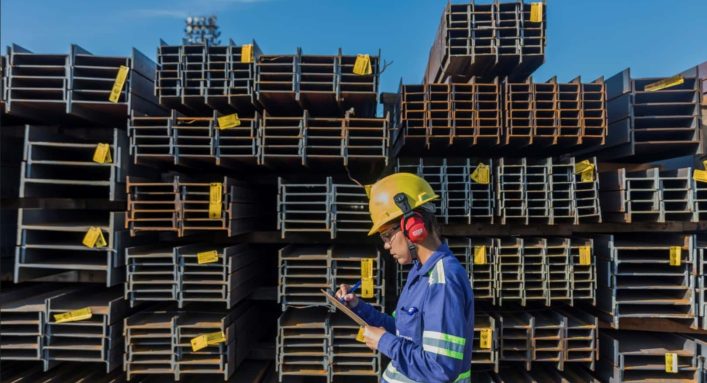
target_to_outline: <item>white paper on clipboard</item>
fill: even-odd
[[[321,288],[321,291],[327,298],[331,303],[335,305],[335,307],[341,311],[349,317],[356,323],[360,326],[366,326],[368,325],[363,319],[342,303],[335,297],[327,291]]]

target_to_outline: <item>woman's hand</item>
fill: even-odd
[[[335,295],[337,299],[346,305],[351,308],[355,308],[359,302],[359,298],[354,294],[349,292],[352,286],[345,284],[341,284]]]
[[[366,344],[371,350],[376,351],[378,348],[378,344],[380,339],[386,332],[385,328],[380,327],[364,326],[364,339]]]

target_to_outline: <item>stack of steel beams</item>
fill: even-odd
[[[52,124],[67,120],[69,116],[106,125],[121,126],[131,111],[142,115],[147,114],[158,115],[164,113],[152,93],[155,80],[155,63],[134,48],[130,57],[96,56],[76,45],[72,45],[70,54],[52,54],[34,53],[13,43],[8,49],[6,73],[6,98],[5,111],[10,115],[33,121],[44,121]],[[113,94],[114,85],[119,85],[117,93]]]
[[[502,115],[501,88],[498,81],[488,83],[474,81],[469,84],[447,84],[401,85],[401,126],[404,134],[402,138],[405,150],[412,152],[423,149],[441,150],[451,148],[463,148],[498,145],[501,141],[501,127]]]
[[[279,281],[278,302],[282,304],[282,309],[322,306],[331,308],[331,305],[322,294],[320,290],[336,290],[342,284],[354,285],[361,277],[365,262],[370,262],[373,272],[373,290],[370,295],[362,299],[382,311],[385,306],[385,270],[378,251],[372,247],[360,246],[355,247],[331,245],[307,246],[289,245],[279,251]]]
[[[77,289],[67,288],[61,288],[48,284],[46,285],[34,285],[5,289],[0,296],[0,314],[2,318],[0,322],[0,350],[0,360],[6,361],[10,360],[21,361],[44,361],[44,342],[47,319],[47,300],[56,297],[74,292]]]
[[[655,235],[647,237],[610,235],[597,237],[595,241],[595,251],[597,255],[598,280],[597,289],[597,307],[606,314],[606,319],[614,328],[621,329],[622,319],[639,318],[667,318],[691,328],[698,328],[698,303],[695,281],[696,269],[698,265],[695,247],[695,238],[691,235],[667,234],[662,236]]]
[[[601,356],[597,369],[598,375],[602,381],[613,382],[638,381],[683,382],[699,382],[701,374],[698,358],[697,343],[678,334],[637,332],[627,331],[607,331],[601,333],[600,342]]]
[[[173,232],[181,237],[187,233],[203,231],[224,231],[230,236],[246,232],[253,225],[256,215],[254,191],[246,186],[227,177],[221,182],[209,182],[191,181],[186,177],[175,176],[171,182],[158,182],[134,180],[129,177],[126,182],[128,198],[128,208],[125,214],[125,228],[129,229],[132,236],[139,232]]]
[[[566,223],[575,224],[587,222],[601,222],[601,217],[599,202],[599,187],[595,159],[585,160],[587,175],[577,171],[579,164],[572,158],[562,161],[550,158],[542,159],[522,158],[518,159],[500,158],[495,176],[497,200],[497,214],[501,219],[502,224],[517,222],[524,224],[537,223],[553,224]]]
[[[147,246],[126,248],[127,281],[125,285],[125,299],[132,305],[144,301],[155,301],[162,302],[177,301],[180,308],[191,302],[218,302],[230,309],[252,292],[260,269],[254,251],[244,244],[226,247],[198,244],[173,247]]]
[[[480,238],[451,237],[444,239],[467,271],[474,290],[476,301],[494,305],[501,305],[505,302],[514,302],[523,306],[555,306],[564,304],[573,305],[580,303],[593,305],[596,299],[597,274],[593,240],[589,238],[574,237],[570,238],[555,237],[541,238]],[[397,265],[397,290],[399,294],[402,289],[409,267]]]
[[[85,282],[103,282],[109,287],[123,282],[125,274],[123,258],[124,248],[128,238],[127,233],[124,229],[123,214],[101,210],[20,209],[18,215],[18,241],[15,256],[14,282],[49,280],[50,276],[64,281]],[[93,236],[103,237],[103,242],[97,239],[88,245],[84,243],[87,237]]]
[[[127,317],[124,321],[125,351],[124,356],[124,369],[129,380],[135,376],[166,375],[177,381],[195,375],[220,375],[226,382],[249,353],[260,332],[257,325],[258,311],[253,305],[242,304],[225,313],[191,310],[187,312],[175,311],[143,311]]]
[[[601,173],[600,177],[602,184],[601,197],[604,213],[607,217],[615,221],[629,223],[639,221],[661,222],[672,221],[695,222],[699,221],[700,213],[699,198],[701,182],[696,182],[692,177],[693,172],[691,168],[683,168],[672,170],[661,171],[657,167],[639,171],[629,171],[623,167],[615,171]]]
[[[43,361],[45,365],[45,370],[58,363],[65,361],[96,363],[104,363],[107,373],[120,366],[123,348],[122,321],[128,313],[128,306],[118,288],[104,291],[76,292],[50,298],[47,302]],[[77,311],[87,311],[88,318],[77,315]]]
[[[298,183],[279,178],[278,205],[278,227],[283,238],[290,232],[297,232],[310,233],[319,232],[328,233],[332,239],[338,234],[346,232],[362,233],[367,232],[370,227],[370,217],[366,211],[367,199],[364,188],[348,183],[336,183],[328,176],[325,182]]]
[[[251,44],[236,45],[232,42],[225,46],[189,45],[169,45],[163,41],[157,51],[158,68],[156,73],[155,92],[161,105],[189,114],[211,113],[213,109],[225,112],[238,112],[249,116],[256,110],[255,89],[255,61],[262,53],[254,40]]]
[[[493,222],[495,201],[493,190],[492,174],[493,162],[487,159],[478,161],[467,159],[444,159],[440,161],[418,158],[403,160],[399,159],[395,171],[400,172],[406,172],[420,175],[428,181],[434,190],[440,197],[439,201],[434,202],[438,218],[445,223]],[[489,180],[485,181],[471,177],[479,167],[488,167]]]
[[[331,360],[332,356],[330,352],[331,344],[331,329],[328,316],[325,309],[310,308],[299,310],[288,310],[278,319],[278,332],[276,350],[277,369],[279,374],[279,382],[285,382],[290,377],[305,377],[310,381],[316,381],[329,382]]]
[[[704,154],[705,149],[701,143],[701,86],[700,81],[707,77],[707,68],[694,67],[673,78],[633,78],[629,68],[606,80],[609,131],[606,147],[596,154],[600,159],[619,159],[628,162],[645,162],[687,155]],[[666,87],[654,87],[660,82],[673,84]]]
[[[577,148],[583,146],[596,146],[604,144],[607,133],[605,87],[603,79],[598,79],[591,83],[582,83],[579,77],[568,83],[558,83],[555,77],[542,84],[529,80],[523,83],[504,82],[504,109],[506,129],[503,134],[507,145],[522,146],[532,145],[554,149],[559,148]]]
[[[473,76],[493,78],[500,75],[522,80],[528,76],[544,62],[546,41],[545,2],[535,3],[525,3],[521,1],[484,4],[472,1],[460,4],[448,4],[445,9],[429,56],[425,78],[427,83],[444,82],[449,79],[456,82],[463,82]]]
[[[340,314],[331,314],[317,307],[286,311],[279,320],[277,343],[277,365],[280,382],[296,381],[297,378],[315,382],[376,382],[381,373],[381,356],[367,348],[365,344],[356,340],[360,328],[357,324]]]

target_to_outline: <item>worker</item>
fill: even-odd
[[[373,350],[378,350],[392,360],[384,371],[382,382],[395,383],[423,382],[428,383],[459,382],[470,382],[470,374],[474,319],[473,293],[467,272],[450,250],[441,240],[433,202],[440,199],[427,182],[416,175],[408,173],[397,173],[379,180],[368,190],[369,210],[373,224],[368,236],[379,233],[386,249],[399,264],[412,266],[392,316],[378,311],[349,291],[350,285],[342,284],[335,295],[369,324],[363,329],[366,345]]]

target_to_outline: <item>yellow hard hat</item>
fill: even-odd
[[[399,193],[403,193],[407,196],[409,204],[412,209],[418,208],[426,203],[439,199],[439,197],[424,179],[414,174],[408,173],[396,173],[379,180],[369,188],[366,189],[369,200],[369,210],[373,224],[371,229],[368,234],[370,236],[378,232],[382,226],[394,219],[401,217],[404,214],[394,201],[394,196]]]

